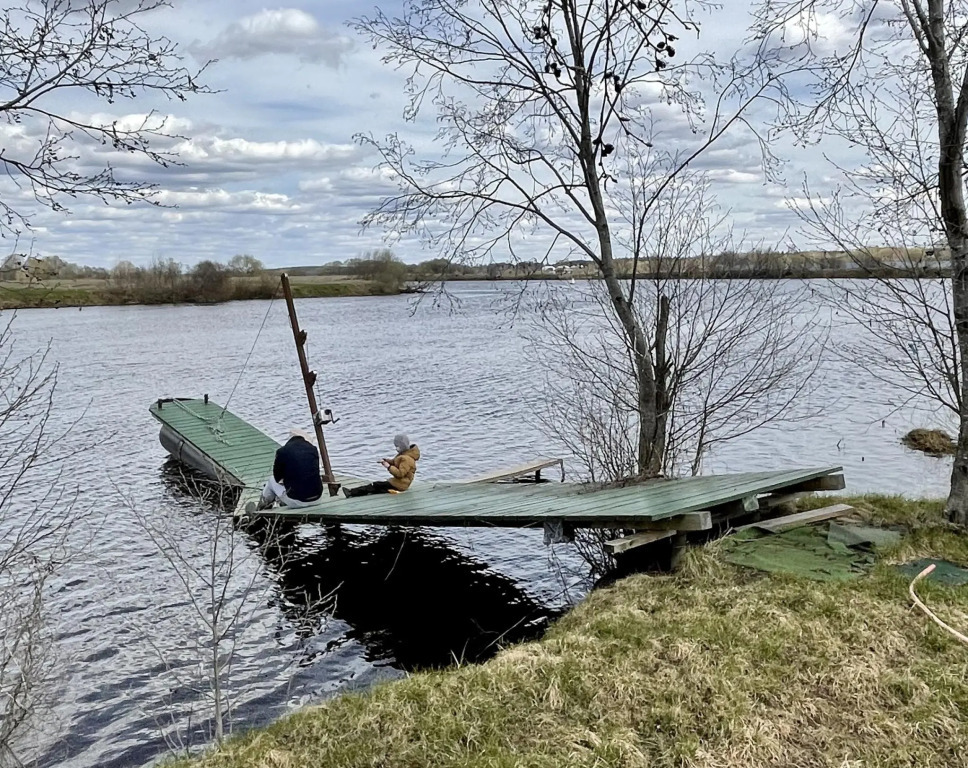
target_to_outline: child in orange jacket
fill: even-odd
[[[420,458],[420,450],[416,444],[411,444],[408,437],[404,434],[397,434],[394,439],[394,445],[398,452],[393,459],[381,459],[381,463],[393,477],[388,481],[378,481],[355,488],[349,488],[343,487],[343,493],[347,498],[380,493],[387,493],[393,491],[402,492],[408,489],[413,481],[417,466],[417,462]]]

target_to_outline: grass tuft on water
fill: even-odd
[[[955,455],[957,444],[944,430],[917,428],[904,435],[901,442],[909,448],[920,451],[930,456],[939,457]]]
[[[837,766],[968,766],[968,650],[910,606],[906,581],[890,563],[928,555],[968,566],[968,538],[944,522],[941,503],[872,496],[848,499],[869,522],[911,526],[910,532],[861,580],[832,584],[764,574],[728,565],[720,559],[717,542],[689,552],[676,575],[637,575],[595,592],[552,627],[542,640],[508,648],[486,664],[418,674],[299,712],[265,728],[234,738],[219,751],[177,765],[228,768],[295,768],[299,766],[677,766]],[[919,584],[919,594],[945,621],[968,630],[968,589],[928,583]],[[808,505],[830,504],[830,497],[808,500]]]

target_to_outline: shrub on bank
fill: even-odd
[[[74,285],[74,281],[52,281],[46,284],[0,286],[0,309],[136,304],[145,305],[194,303],[210,303],[234,300],[281,298],[279,275],[264,273],[256,276],[215,275],[201,282],[189,276],[180,276],[168,282],[133,277],[120,282],[116,280],[85,281],[83,286]],[[337,282],[305,281],[295,277],[292,283],[293,295],[298,298],[365,296],[399,292],[361,280],[342,280]]]

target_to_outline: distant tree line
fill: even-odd
[[[373,281],[389,288],[394,287],[398,288],[408,282],[423,282],[444,279],[483,276],[487,268],[455,263],[443,258],[432,259],[416,264],[408,264],[403,262],[387,248],[371,252],[366,252],[363,256],[342,261],[333,261],[317,266],[296,267],[286,270],[293,276],[318,276],[347,277]]]
[[[640,259],[637,264],[630,258],[615,258],[617,274],[628,278],[634,273],[639,277],[710,277],[777,278],[823,276],[864,277],[875,275],[934,277],[947,265],[943,255],[928,249],[869,248],[857,253],[830,251],[783,252],[767,249],[756,249],[744,252],[728,251],[691,258],[653,257]],[[333,261],[318,266],[296,267],[288,270],[291,275],[346,277],[372,281],[388,292],[399,292],[407,283],[419,285],[442,280],[509,280],[564,277],[597,278],[601,273],[592,261],[579,259],[503,262],[474,265],[442,258],[434,258],[415,264],[405,264],[389,250],[384,249],[344,261]]]
[[[253,256],[242,254],[234,257],[226,264],[206,259],[189,268],[170,258],[153,260],[148,266],[138,266],[127,260],[120,262],[111,269],[73,264],[57,256],[41,257],[18,255],[9,256],[0,265],[0,281],[13,282],[40,287],[55,287],[65,281],[88,281],[86,287],[112,298],[112,303],[140,303],[144,304],[198,302],[217,302],[235,299],[272,297],[278,285],[277,277],[265,270],[262,262]]]
[[[238,299],[269,298],[274,294],[278,284],[277,277],[266,272],[261,261],[251,255],[236,255],[227,264],[205,259],[188,269],[173,259],[156,259],[146,267],[139,267],[127,261],[122,261],[111,270],[108,280],[110,284],[108,290],[122,294],[125,300],[143,304],[195,302],[212,303]]]
[[[270,298],[277,292],[279,268],[267,269],[259,259],[249,254],[237,254],[225,264],[207,259],[188,268],[172,258],[156,259],[144,267],[125,260],[110,269],[74,264],[57,256],[41,257],[13,254],[0,263],[0,281],[45,285],[64,280],[92,282],[88,287],[104,294],[114,303],[210,303],[243,299]],[[869,248],[862,253],[823,251],[784,253],[772,250],[730,251],[687,259],[655,256],[640,259],[616,258],[613,265],[621,277],[695,278],[700,277],[731,278],[866,277],[900,276],[935,277],[946,271],[950,262],[945,253],[927,249],[911,249]],[[346,261],[333,261],[317,266],[298,266],[284,269],[294,277],[314,277],[366,281],[372,294],[394,294],[418,289],[434,282],[452,280],[508,280],[600,277],[599,269],[589,260],[573,259],[506,262],[473,265],[436,257],[416,264],[406,264],[389,249],[380,249]]]

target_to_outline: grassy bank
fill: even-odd
[[[900,545],[878,564],[872,575],[842,584],[819,583],[744,570],[722,562],[716,543],[689,553],[680,572],[672,576],[637,575],[595,592],[554,626],[542,640],[506,649],[486,664],[420,674],[296,713],[269,727],[233,739],[222,750],[178,765],[229,768],[296,768],[300,766],[737,766],[968,766],[968,650],[911,608],[906,583],[887,563],[930,554],[968,565],[968,540],[943,522],[940,503],[869,497],[851,500],[869,520],[913,526]],[[947,622],[968,630],[968,589],[924,583],[918,592]]]
[[[149,305],[195,303],[215,303],[219,301],[266,299],[281,296],[278,280],[263,280],[256,278],[237,277],[231,279],[221,297],[214,301],[181,293],[174,295],[162,289],[142,290],[114,285],[109,281],[92,279],[49,281],[42,285],[36,283],[0,282],[0,309],[102,306],[141,304]],[[294,298],[309,298],[384,295],[385,291],[372,281],[319,277],[293,277],[291,282]]]

